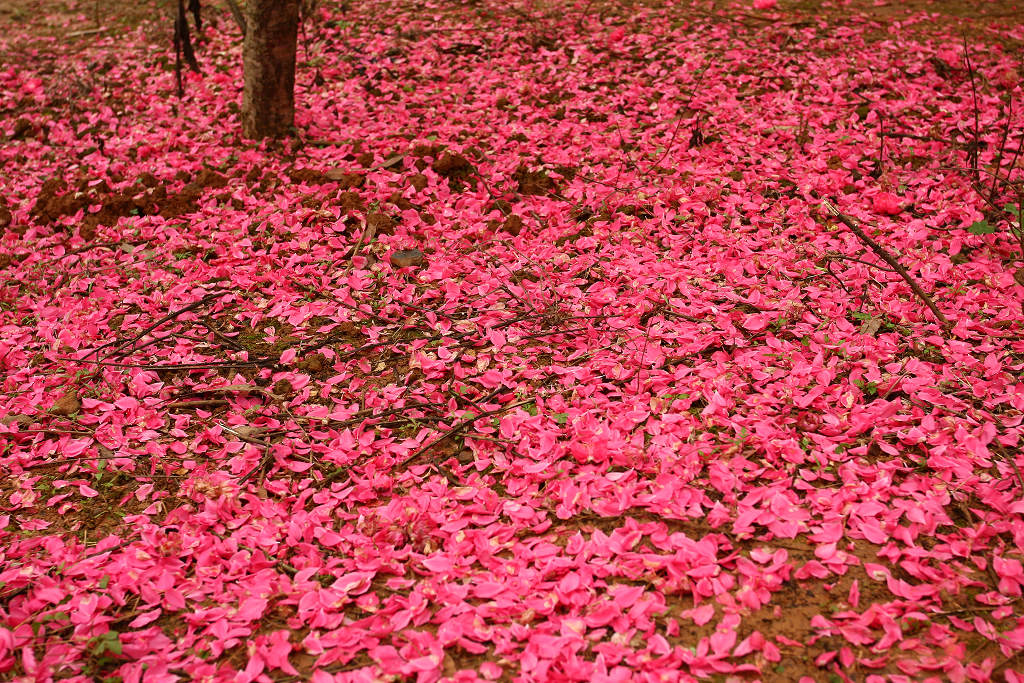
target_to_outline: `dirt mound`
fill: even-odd
[[[427,157],[438,158],[444,148],[442,145],[430,144],[418,144],[413,146],[409,153],[412,157]]]
[[[346,172],[339,169],[330,169],[324,173],[325,182],[337,182],[341,188],[345,190],[362,187],[365,182],[365,177],[362,173]]]
[[[523,227],[523,221],[521,217],[515,214],[509,215],[502,226],[502,230],[514,236],[519,235]]]
[[[409,176],[409,184],[413,186],[418,192],[426,188],[428,184],[428,180],[426,176],[420,173]]]
[[[6,228],[10,226],[13,220],[12,212],[4,205],[0,204],[0,235],[2,235]]]
[[[353,211],[365,211],[365,203],[358,193],[350,191],[340,192],[337,201],[338,205],[343,213],[349,213]]]
[[[545,170],[541,169],[532,171],[525,165],[520,165],[511,177],[517,182],[519,193],[525,195],[545,195],[555,190],[557,186],[556,182],[551,178]]]
[[[291,168],[286,173],[289,178],[294,182],[299,183],[319,184],[327,181],[327,178],[323,172],[315,169],[307,168]]]
[[[385,214],[380,212],[372,212],[367,217],[367,226],[372,229],[378,234],[386,235],[390,235],[394,233],[395,222],[392,218]]]
[[[68,182],[62,178],[54,177],[44,181],[31,212],[32,216],[45,222],[51,222],[65,215],[72,214],[87,207],[89,203],[88,198],[78,193],[68,192]]]
[[[40,223],[45,224],[96,206],[101,208],[84,216],[80,230],[83,238],[92,239],[98,226],[114,226],[121,217],[145,215],[158,215],[164,218],[174,218],[197,210],[199,201],[208,190],[226,188],[229,179],[215,171],[204,169],[178,193],[170,193],[157,177],[148,172],[141,173],[132,186],[113,192],[104,179],[96,184],[93,179],[82,178],[73,190],[65,178],[55,177],[45,180],[30,214]]]
[[[433,164],[432,168],[438,174],[450,180],[452,179],[463,180],[476,173],[476,169],[466,157],[456,153],[446,152]]]

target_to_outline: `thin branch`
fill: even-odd
[[[165,323],[170,321],[183,314],[194,310],[210,302],[223,295],[225,292],[210,294],[195,302],[178,310],[168,314],[158,320],[143,330],[130,340],[124,341],[119,343],[115,341],[99,347],[96,352],[112,345],[115,347],[104,358],[108,358],[118,352],[125,347],[134,344],[147,334],[153,331]]]
[[[973,100],[973,116],[974,120],[973,135],[973,149],[968,157],[972,164],[974,175],[974,180],[976,184],[980,185],[980,139],[979,106],[974,68],[969,55],[966,36],[965,33],[963,40],[964,57],[970,78]]]
[[[372,242],[377,226],[368,224],[361,233],[350,257],[349,263],[341,275],[346,277],[354,267],[355,259],[365,242]]]
[[[934,303],[930,297],[917,283],[902,264],[883,247],[866,234],[848,217],[843,214],[831,202],[824,202],[825,208],[835,217],[855,234],[859,240],[867,246],[880,258],[893,268],[910,287],[915,294],[929,309],[937,320],[945,327],[949,327],[950,323]]]
[[[457,434],[473,424],[478,420],[496,415],[526,404],[532,403],[535,399],[530,399],[521,401],[473,416],[458,422],[450,429],[440,436],[428,442],[422,447],[399,464],[403,468],[408,466],[426,452],[441,442]]]

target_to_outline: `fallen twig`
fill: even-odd
[[[968,162],[972,167],[974,175],[974,184],[980,186],[981,181],[980,174],[980,138],[979,107],[977,89],[974,69],[969,54],[966,35],[964,33],[963,40],[964,58],[969,75],[972,92],[973,110],[974,124],[972,132],[973,136],[973,146],[969,151],[968,158]]]
[[[915,294],[929,309],[937,320],[945,327],[951,326],[949,321],[934,303],[930,297],[917,283],[902,264],[883,247],[866,234],[851,219],[840,212],[835,205],[825,201],[824,206],[828,211],[855,234],[859,240],[867,246],[880,258],[893,268],[910,287]]]
[[[185,400],[172,402],[165,405],[168,410],[194,408],[217,407],[229,404],[229,401],[222,399],[207,399],[203,400]]]
[[[496,415],[526,404],[532,403],[534,399],[530,399],[521,401],[473,416],[460,421],[440,436],[430,441],[400,463],[403,468],[408,466],[426,452],[439,443],[459,433],[480,419]]]
[[[65,34],[65,38],[79,37],[101,33],[109,30],[109,27],[100,27],[96,28],[88,29],[70,32]]]
[[[362,232],[359,239],[356,244],[350,257],[349,263],[342,274],[343,276],[348,274],[354,267],[354,261],[360,250],[364,242],[372,241],[376,228],[374,225],[368,225]]]
[[[111,367],[131,368],[144,370],[161,371],[194,370],[219,369],[245,369],[262,367],[264,363],[275,364],[275,362],[266,360],[258,362],[241,362],[237,361],[217,362],[170,364],[145,364],[118,362],[114,361],[94,360],[64,356],[55,356],[52,360],[59,360]]]
[[[133,345],[147,334],[153,331],[165,323],[170,321],[185,313],[195,310],[209,303],[219,297],[224,295],[226,291],[210,294],[195,302],[164,316],[144,329],[132,338],[128,340],[120,342],[114,341],[100,347],[94,352],[97,353],[106,347],[115,346],[104,358],[108,358],[127,346]]]

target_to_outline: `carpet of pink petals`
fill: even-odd
[[[208,10],[197,49],[200,73],[185,72],[183,99],[176,98],[173,54],[153,29],[24,42],[15,25],[0,41],[0,225],[0,679],[22,681],[626,681],[1024,681],[1024,543],[1022,266],[1004,212],[972,188],[975,155],[986,189],[1002,146],[1004,176],[1024,125],[1019,53],[1024,27],[1013,23],[964,40],[956,29],[923,31],[927,15],[903,24],[788,16],[783,1],[712,13],[702,6],[405,1],[326,3],[305,24],[299,47],[297,136],[278,144],[255,144],[239,136],[240,36],[228,13]],[[899,259],[951,323],[944,329],[904,281],[824,209],[830,201]],[[398,250],[420,250],[423,262],[398,268]]]

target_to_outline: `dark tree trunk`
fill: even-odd
[[[294,88],[300,0],[247,0],[245,8],[245,34],[243,51],[244,73],[244,87],[242,113],[242,132],[249,138],[280,137],[288,134],[294,123]]]

